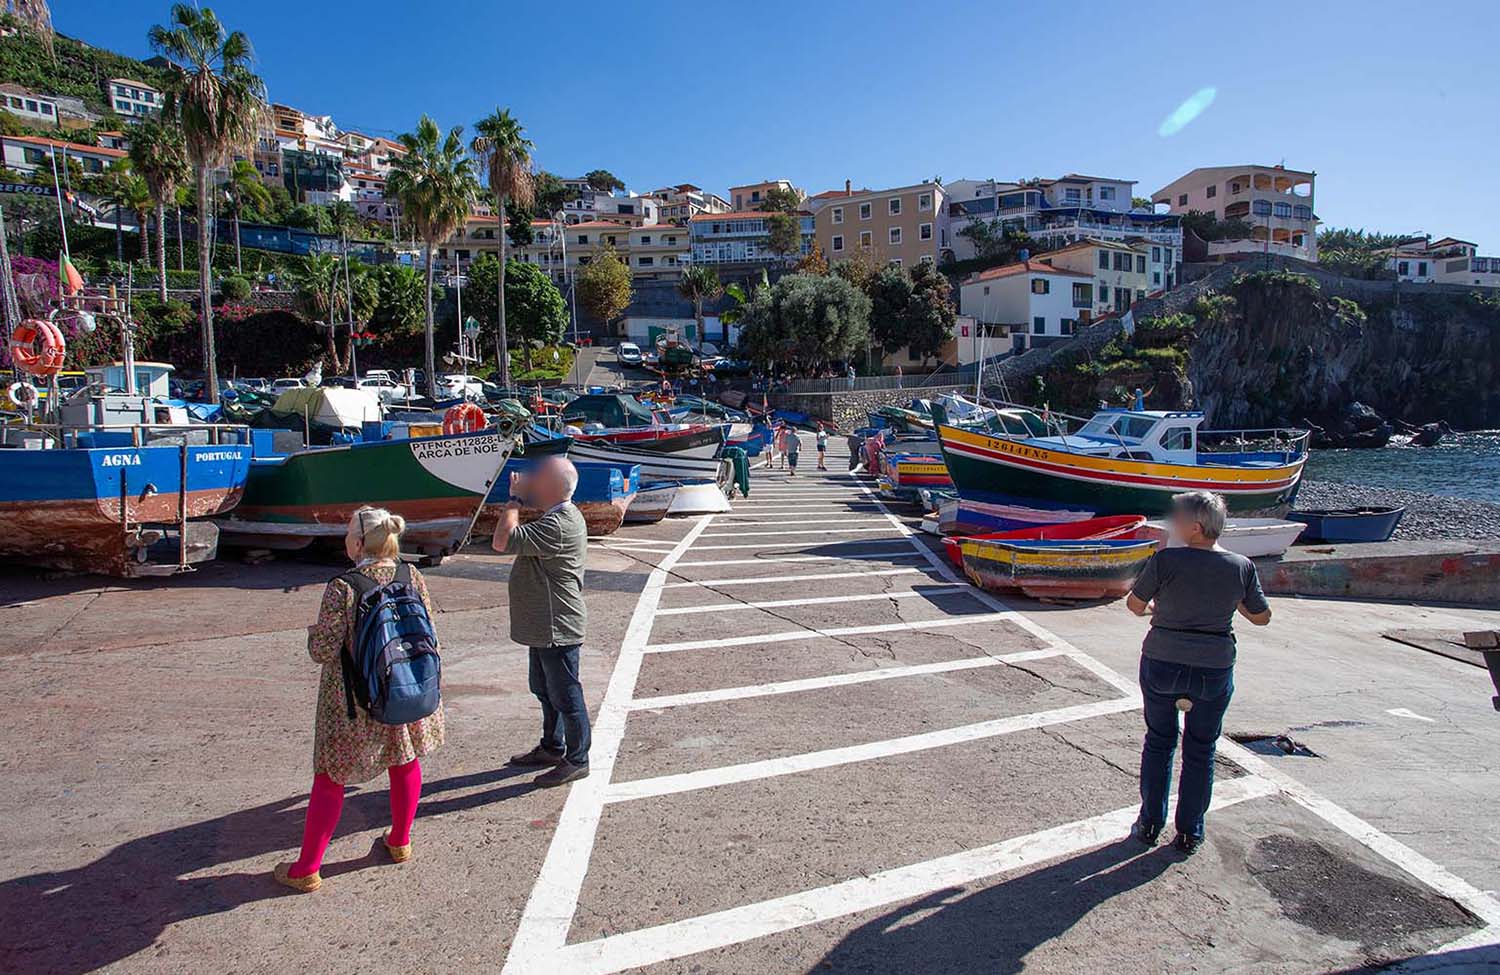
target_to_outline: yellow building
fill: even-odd
[[[801,191],[796,189],[787,179],[777,179],[730,187],[728,201],[733,212],[757,211],[773,189],[795,192],[801,197]]]
[[[635,227],[610,221],[588,221],[560,226],[552,221],[533,221],[532,242],[521,246],[508,246],[508,258],[540,266],[557,284],[565,283],[568,273],[586,264],[606,248],[613,249],[637,278],[676,278],[686,263],[690,250],[688,230],[672,224]],[[449,271],[455,262],[465,267],[484,254],[499,254],[501,229],[498,219],[491,214],[470,214],[464,228],[436,250],[435,266],[441,271]]]
[[[862,259],[872,257],[879,263],[896,263],[911,266],[923,261],[939,262],[948,247],[948,215],[944,190],[940,184],[927,183],[882,190],[851,190],[846,182],[846,189],[817,195],[814,229],[816,241],[830,264],[858,256]]]
[[[1152,286],[1151,246],[1145,242],[1124,242],[1094,239],[1090,238],[1037,256],[1034,262],[1091,276],[1093,283],[1089,306],[1079,318],[1084,321],[1124,312],[1138,299],[1157,289]]]

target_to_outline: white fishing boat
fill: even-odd
[[[674,481],[660,482],[642,487],[635,495],[626,511],[624,518],[625,523],[652,523],[661,521],[668,513],[679,491],[680,484]]]
[[[1227,520],[1217,544],[1223,549],[1250,558],[1279,557],[1295,542],[1307,526],[1301,522],[1269,518],[1232,518]],[[1166,520],[1151,520],[1138,533],[1138,537],[1158,540],[1163,547],[1179,547],[1183,544],[1170,536]]]
[[[733,508],[723,489],[712,479],[681,482],[668,510],[669,515],[711,514],[732,512]]]

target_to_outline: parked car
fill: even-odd
[[[747,359],[721,358],[714,362],[712,367],[715,373],[720,376],[731,375],[748,375],[751,370],[751,364]]]
[[[405,385],[390,378],[389,374],[371,376],[367,374],[366,378],[358,382],[358,388],[374,392],[382,402],[388,403],[401,401],[412,398],[412,393]]]
[[[617,357],[619,362],[624,365],[641,366],[644,360],[642,352],[639,346],[630,342],[622,342],[617,348]]]
[[[239,388],[257,391],[263,391],[269,388],[269,381],[262,377],[242,377],[233,381],[234,385]]]
[[[270,388],[272,392],[279,393],[290,389],[305,388],[306,384],[304,380],[300,378],[280,378],[273,381]]]
[[[455,398],[459,397],[479,399],[484,397],[484,382],[478,377],[467,374],[447,374],[439,377],[438,384],[438,394],[440,398]]]

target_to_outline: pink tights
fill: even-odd
[[[317,872],[339,821],[344,799],[344,786],[319,772],[314,779],[305,822],[303,839],[299,858],[289,872],[291,877],[302,877]],[[401,846],[410,843],[410,833],[420,797],[422,778],[419,760],[415,759],[405,764],[388,768],[392,827],[389,836],[390,845]]]

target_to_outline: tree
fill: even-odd
[[[358,232],[360,225],[359,215],[356,207],[348,201],[342,200],[335,200],[327,206],[330,227],[333,233],[344,237],[351,236]]]
[[[693,303],[697,330],[698,342],[704,341],[704,326],[703,305],[705,301],[715,300],[724,293],[724,288],[715,269],[706,265],[691,265],[683,271],[677,285],[677,290],[680,295]]]
[[[533,264],[510,259],[506,264],[507,312],[511,336],[521,345],[525,372],[532,371],[532,347],[558,343],[563,339],[568,323],[567,307],[562,295],[545,271]],[[476,296],[472,309],[478,317],[495,314],[497,290],[494,283],[500,265],[495,256],[487,254],[478,259],[470,268],[468,279]]]
[[[820,275],[829,274],[830,268],[827,259],[818,243],[814,240],[808,253],[802,256],[796,264],[794,269],[796,273]]]
[[[604,169],[596,169],[586,174],[584,178],[587,183],[599,192],[610,193],[617,191],[623,191],[626,187],[625,183],[609,171]]]
[[[498,109],[475,125],[476,134],[471,147],[487,174],[489,186],[497,201],[497,211],[503,221],[509,203],[513,201],[517,207],[529,211],[533,201],[533,186],[531,157],[535,145],[524,136],[524,129],[509,111]],[[508,274],[497,275],[498,305],[498,362],[501,386],[508,389],[510,384],[505,292]],[[500,234],[500,260],[503,267],[507,259],[506,248],[508,234]]]
[[[226,159],[233,150],[252,145],[265,99],[265,84],[251,71],[252,51],[248,38],[240,31],[227,31],[211,9],[176,3],[171,10],[171,26],[153,26],[148,35],[153,48],[170,62],[165,87],[164,116],[179,120],[196,179],[199,232],[200,311],[202,322],[207,394],[210,404],[219,401],[211,300],[210,233],[209,178],[212,170]]]
[[[839,276],[787,275],[771,286],[757,289],[745,310],[742,322],[742,344],[756,361],[788,363],[795,369],[809,369],[835,359],[845,359],[868,343],[871,302],[867,295]]]
[[[433,253],[438,244],[452,236],[464,223],[479,188],[472,161],[466,152],[462,139],[462,126],[455,126],[444,136],[435,122],[424,113],[415,132],[401,134],[399,141],[406,152],[394,158],[387,180],[387,193],[398,201],[408,225],[423,239],[426,274],[425,311],[425,366],[429,397],[436,398],[433,298]]]
[[[1017,263],[1023,250],[1035,255],[1044,249],[1023,229],[1002,220],[974,220],[957,232],[973,243],[977,257],[1000,264]]]
[[[534,195],[532,213],[537,219],[550,219],[569,202],[576,200],[580,192],[563,184],[561,180],[553,174],[545,171],[539,171],[534,174],[533,185]]]
[[[227,178],[222,185],[234,225],[236,271],[243,274],[243,267],[241,249],[241,218],[248,208],[262,216],[271,206],[271,194],[266,188],[253,164],[246,160],[236,160],[230,168]]]
[[[174,200],[179,186],[188,179],[190,172],[186,148],[180,128],[168,118],[148,118],[131,128],[129,154],[134,170],[144,179],[155,206],[158,236],[157,246],[158,296],[164,303],[167,299],[165,232],[165,215],[168,202]]]
[[[775,186],[768,190],[763,198],[759,209],[764,212],[775,212],[793,214],[799,211],[803,202],[802,194],[794,188]]]
[[[904,266],[889,263],[877,272],[867,283],[865,289],[871,300],[870,335],[887,355],[906,345],[907,314],[914,292],[913,279]]]
[[[328,208],[311,203],[298,203],[292,205],[285,215],[284,221],[287,226],[325,235],[330,234],[334,231],[332,218]]]
[[[582,303],[589,314],[608,325],[629,305],[632,298],[631,274],[628,268],[611,247],[607,247],[577,273],[575,283],[577,300]]]
[[[370,324],[385,330],[402,332],[415,330],[422,325],[427,307],[427,290],[422,274],[410,267],[398,264],[385,264],[377,267],[366,276],[374,281],[376,289],[375,306],[369,317]],[[438,289],[435,299],[442,298],[442,290]]]
[[[1145,197],[1133,196],[1131,202],[1132,208],[1149,211],[1154,209],[1154,205],[1150,198]]]
[[[766,218],[768,234],[768,246],[771,251],[781,257],[784,262],[789,260],[791,256],[800,253],[802,238],[799,217],[790,213],[776,212]]]
[[[293,289],[299,309],[314,322],[324,327],[327,352],[333,374],[341,373],[345,367],[337,345],[338,323],[347,318],[348,305],[343,275],[343,265],[339,255],[330,252],[310,253],[299,263],[287,268],[287,278]]]
[[[124,157],[113,162],[102,176],[98,187],[99,193],[115,210],[115,225],[116,257],[118,261],[124,262],[121,211],[129,208],[129,188],[131,183],[139,178],[132,172],[130,160]]]
[[[128,172],[118,174],[117,181],[112,183],[108,198],[117,208],[117,226],[118,224],[118,209],[128,210],[134,214],[139,228],[142,261],[149,264],[151,259],[150,248],[149,215],[154,199],[146,182],[141,176]]]
[[[930,262],[919,262],[912,270],[913,291],[909,300],[905,323],[906,344],[913,358],[919,358],[925,364],[928,359],[939,354],[944,345],[953,338],[956,312],[952,298],[952,287],[949,279]]]

